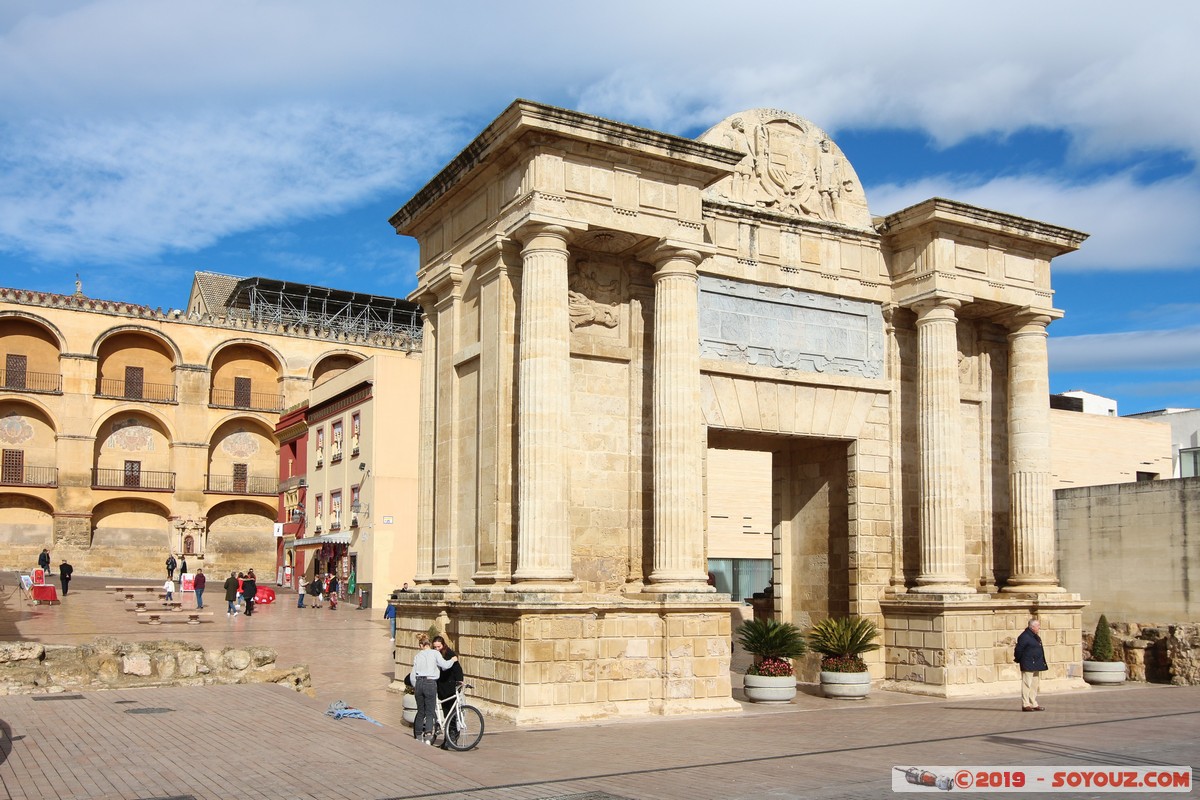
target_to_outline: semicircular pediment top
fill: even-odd
[[[753,109],[732,115],[698,137],[698,141],[747,153],[733,174],[705,190],[705,198],[763,209],[792,216],[835,223],[861,229],[871,229],[870,217],[864,192],[855,172],[842,152],[822,129],[795,114],[775,109]]]

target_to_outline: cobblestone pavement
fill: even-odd
[[[0,576],[0,640],[23,639],[52,643],[78,643],[103,635],[127,639],[184,638],[210,646],[258,644],[277,648],[281,667],[306,662],[312,671],[316,698],[274,686],[185,687],[0,698],[0,790],[9,798],[365,798],[507,798],[591,800],[677,798],[889,798],[894,765],[1078,765],[1189,766],[1200,761],[1200,688],[1133,685],[1044,696],[1045,714],[1021,714],[1018,697],[947,701],[876,691],[864,702],[831,701],[807,691],[788,706],[745,706],[741,714],[516,729],[491,719],[481,747],[468,753],[445,752],[418,744],[400,723],[400,698],[384,689],[390,677],[391,647],[381,612],[297,609],[291,593],[246,619],[226,617],[212,590],[213,623],[158,629],[139,624],[102,587],[112,579],[78,578],[62,606],[25,606],[8,576]],[[385,724],[326,717],[323,709],[339,699]],[[1048,797],[1098,797],[1093,791]]]

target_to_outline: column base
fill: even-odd
[[[1061,594],[1066,592],[1065,588],[1058,586],[1054,580],[1045,582],[1033,581],[1021,581],[1019,580],[1008,584],[1000,590],[1001,593],[1008,594]]]
[[[523,580],[514,578],[514,582],[504,588],[505,593],[512,594],[570,594],[582,592],[582,585],[569,580],[552,580],[530,579]]]
[[[652,579],[650,583],[642,587],[640,591],[641,594],[665,594],[692,593],[696,594],[715,593],[716,589],[705,581],[669,581],[657,582]]]
[[[910,593],[921,594],[944,595],[958,595],[977,594],[976,590],[972,587],[964,583],[950,582],[929,583],[931,584],[918,585],[908,590]]]

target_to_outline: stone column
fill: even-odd
[[[956,311],[962,303],[946,297],[919,301],[914,306],[917,316],[920,472],[920,568],[914,592],[944,594],[970,593],[974,590],[967,584],[965,564],[965,536],[961,518],[959,490],[960,426],[960,406]]]
[[[702,258],[697,251],[664,247],[656,255],[652,390],[653,416],[653,564],[646,592],[709,592],[702,513],[703,507],[702,461],[704,456],[703,421],[700,405],[700,382],[697,266]]]
[[[519,312],[517,412],[517,549],[513,591],[545,590],[554,591],[578,591],[582,588],[574,583],[571,560],[565,430],[569,423],[570,375],[568,293],[568,230],[560,226],[537,224],[520,233],[523,241]]]
[[[1046,329],[1051,319],[1049,315],[1025,314],[1017,316],[1015,329],[1009,334],[1009,383],[1008,387],[1009,457],[1012,558],[1012,572],[1003,592],[1061,592],[1056,573],[1056,556],[1051,479],[1048,362]]]
[[[433,309],[436,299],[431,293],[417,298],[423,309],[422,354],[419,417],[418,490],[417,525],[417,551],[415,584],[429,584],[433,577],[433,545],[436,424],[437,371],[438,349],[436,319]]]

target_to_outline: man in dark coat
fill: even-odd
[[[169,555],[165,562],[165,566],[167,571],[168,580],[173,580],[174,573],[177,566],[176,560],[172,554]]]
[[[235,572],[231,571],[223,586],[225,593],[225,597],[227,604],[227,616],[235,616],[238,612],[236,604],[239,583]]]
[[[1037,697],[1040,672],[1048,669],[1043,646],[1039,633],[1041,623],[1036,619],[1031,619],[1026,630],[1018,637],[1014,653],[1014,661],[1020,665],[1022,680],[1022,698],[1023,712],[1046,710],[1038,703]]]
[[[64,597],[68,594],[68,589],[70,580],[73,573],[73,567],[68,562],[64,561],[60,563],[60,578],[62,593]]]
[[[44,548],[38,558],[38,563],[46,575],[49,574],[51,566],[51,557],[48,549]]]

